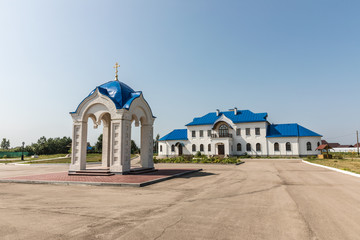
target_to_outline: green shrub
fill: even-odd
[[[195,157],[201,157],[201,152],[199,150],[195,155]]]

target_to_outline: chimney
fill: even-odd
[[[234,107],[234,115],[237,115],[237,109],[238,108]]]
[[[220,112],[219,109],[216,109],[216,116],[219,116]]]

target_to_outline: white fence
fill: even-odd
[[[353,152],[357,153],[357,148],[355,147],[352,147],[348,148],[335,148],[328,150],[331,152],[349,152],[349,153]]]

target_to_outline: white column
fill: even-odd
[[[141,166],[144,168],[152,168],[154,167],[153,160],[153,126],[151,125],[141,125],[141,152],[140,150],[141,158]]]
[[[71,162],[69,170],[70,171],[86,170],[86,164],[87,142],[87,122],[74,122],[73,127],[72,149],[71,158]]]
[[[112,148],[110,156],[110,171],[116,173],[124,173],[130,171],[130,145],[131,121],[123,119],[121,120],[113,120],[111,123],[111,144]]]
[[[111,125],[110,120],[104,120],[103,123],[104,123],[103,130],[102,156],[102,166],[105,167],[110,167],[110,146],[111,142],[110,139],[111,131],[110,133]]]

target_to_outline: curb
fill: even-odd
[[[313,163],[303,160],[302,161],[302,162],[307,164],[315,166],[324,168],[334,171],[349,175],[351,176],[358,177],[360,178],[360,174],[355,173],[344,170],[339,169],[331,167],[318,164]]]
[[[192,170],[185,172],[180,173],[162,178],[140,183],[118,183],[96,182],[89,182],[67,181],[52,181],[32,180],[28,180],[6,179],[0,179],[0,183],[13,183],[34,184],[42,184],[63,185],[82,185],[103,186],[110,186],[125,187],[123,186],[130,187],[142,187],[164,181],[184,175],[197,172],[202,171],[202,169],[198,169],[196,170]]]

